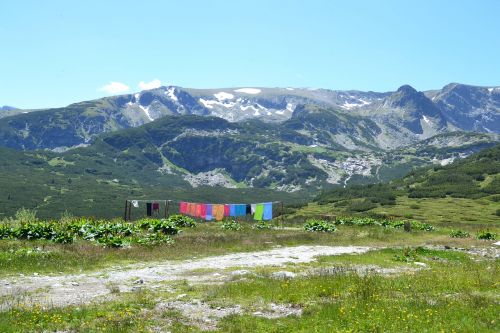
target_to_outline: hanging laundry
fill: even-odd
[[[200,218],[202,217],[201,212],[202,204],[197,203],[196,205],[195,203],[195,217]]]
[[[194,203],[188,203],[188,214],[189,216],[194,217],[195,213],[195,207]]]
[[[264,203],[263,215],[263,219],[266,220],[271,220],[273,217],[272,208],[273,204],[271,203]]]
[[[229,204],[225,204],[224,207],[224,216],[228,217],[231,216],[230,213],[230,206]]]
[[[182,214],[186,214],[187,212],[187,203],[185,202],[180,202],[179,205],[179,213]]]
[[[160,207],[159,203],[158,202],[154,202],[152,205],[153,212],[154,211],[159,211]]]
[[[138,200],[132,200],[131,202],[133,206],[133,207],[138,208],[139,206]]]
[[[200,217],[204,219],[206,219],[207,207],[207,205],[205,204],[201,204],[201,212]]]
[[[234,217],[236,216],[236,205],[234,204],[229,204],[229,209],[230,211],[229,216]]]
[[[251,214],[253,215],[255,212],[256,204],[251,204]]]
[[[212,215],[212,204],[207,204],[206,207],[206,211],[205,220],[208,221],[212,220],[213,216]]]
[[[256,204],[255,208],[254,219],[260,221],[263,219],[264,207],[264,205],[262,204]]]
[[[148,202],[149,203],[146,203],[147,216],[150,217],[152,216],[152,203]]]
[[[235,216],[245,216],[246,214],[246,205],[244,204],[236,204],[235,207]]]
[[[212,215],[217,221],[221,221],[224,217],[225,206],[221,204],[216,204],[212,205]]]
[[[246,207],[246,215],[248,215],[252,213],[251,208],[251,204],[247,204]]]

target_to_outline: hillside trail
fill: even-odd
[[[346,246],[296,246],[292,247],[279,247],[264,251],[236,253],[231,254],[179,261],[170,261],[141,263],[106,269],[95,272],[78,274],[19,276],[0,279],[0,312],[20,305],[31,306],[36,304],[46,307],[58,307],[89,303],[96,300],[110,300],[120,292],[140,291],[142,289],[168,288],[168,282],[181,281],[185,280],[191,283],[222,283],[229,280],[236,275],[248,273],[243,269],[265,266],[283,266],[287,264],[307,263],[315,260],[317,256],[349,254],[358,254],[367,252],[370,248],[366,247]],[[240,270],[230,272],[231,267]]]

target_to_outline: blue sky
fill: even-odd
[[[200,88],[247,86],[274,87],[310,87],[389,91],[407,83],[420,90],[439,88],[452,81],[477,85],[500,85],[500,1],[493,0],[459,1],[332,1],[257,0],[249,1],[194,0],[172,1],[28,1],[0,1],[0,103],[25,108],[65,106],[70,103],[118,93],[137,91],[158,84]]]

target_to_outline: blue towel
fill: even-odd
[[[272,207],[273,206],[272,203],[264,203],[264,207],[263,218],[265,220],[271,220],[273,218]]]
[[[236,206],[235,204],[231,204],[229,205],[230,209],[230,213],[229,216],[234,217],[236,216]]]
[[[206,215],[205,220],[208,221],[212,220],[213,216],[212,218],[212,206],[211,204],[207,204],[206,207]]]
[[[237,204],[235,208],[235,212],[236,216],[246,216],[246,205],[244,204]]]

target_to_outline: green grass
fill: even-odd
[[[500,310],[498,288],[499,260],[474,261],[461,253],[432,250],[420,250],[420,260],[431,264],[430,268],[389,277],[375,274],[361,276],[350,273],[343,273],[327,276],[303,276],[288,280],[277,280],[261,275],[248,276],[244,279],[217,285],[190,285],[186,283],[174,283],[175,292],[159,291],[143,291],[116,295],[117,299],[107,303],[44,309],[39,306],[17,308],[0,313],[0,332],[36,332],[62,330],[69,330],[77,332],[152,332],[159,329],[172,332],[201,331],[194,325],[178,311],[154,309],[157,303],[174,299],[178,293],[188,293],[187,299],[196,298],[215,307],[241,305],[245,314],[225,317],[218,323],[217,332],[439,332],[497,332],[500,328],[498,314]],[[390,260],[391,256],[401,250],[388,249],[359,255],[322,258],[311,266],[338,264],[344,264],[347,257],[351,259],[350,264],[372,264]],[[271,303],[291,305],[303,309],[302,315],[271,319],[252,316],[251,312],[265,310]]]
[[[463,228],[473,232],[482,229],[500,230],[500,222],[495,213],[499,206],[498,202],[494,201],[494,196],[491,196],[478,199],[458,198],[409,198],[406,196],[397,196],[395,205],[391,205],[379,206],[373,209],[357,214],[358,215],[371,215],[395,218],[412,219],[431,224],[437,227]],[[330,203],[321,205],[317,203],[310,203],[306,206],[302,207],[286,217],[291,221],[295,220],[302,221],[310,216],[333,215],[339,217],[353,214],[344,206]]]

